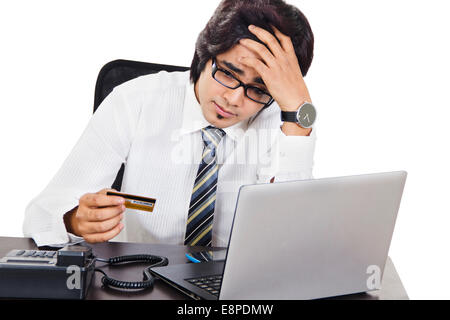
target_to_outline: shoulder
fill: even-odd
[[[140,76],[131,80],[125,82],[118,86],[114,88],[115,91],[119,91],[124,94],[131,93],[149,93],[154,92],[161,93],[168,89],[178,88],[185,87],[189,80],[189,70],[181,72],[177,71],[173,72],[161,71],[157,73]]]
[[[133,113],[137,116],[139,116],[144,106],[152,106],[169,94],[172,100],[179,96],[183,96],[186,86],[189,82],[189,71],[181,72],[172,72],[162,71],[157,73],[140,76],[125,82],[117,86],[108,94],[99,107],[99,110],[94,113],[98,114],[100,110],[113,109],[121,114],[126,113]],[[172,94],[174,89],[177,95]],[[125,109],[123,106],[127,106]]]

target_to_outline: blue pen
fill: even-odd
[[[185,253],[186,258],[192,262],[195,263],[200,263],[201,261],[195,258],[188,253]]]

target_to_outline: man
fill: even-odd
[[[236,0],[223,0],[199,36],[190,72],[163,72],[134,79],[117,87],[107,96],[93,116],[82,136],[50,184],[27,206],[24,224],[24,234],[33,238],[38,245],[60,244],[71,241],[101,242],[111,240],[140,242],[227,246],[239,187],[244,184],[312,178],[312,163],[315,141],[315,129],[299,123],[299,110],[313,107],[304,79],[313,58],[313,35],[307,20],[298,9],[279,0],[240,1]],[[123,199],[117,196],[107,196],[106,192],[113,182],[118,169],[124,161],[126,165],[121,191],[157,199],[154,211],[150,213],[125,209]],[[306,114],[305,121],[315,121]]]

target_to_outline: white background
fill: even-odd
[[[406,169],[409,173],[391,246],[390,255],[410,297],[414,299],[448,299],[450,260],[449,256],[450,230],[449,180],[449,96],[450,58],[448,4],[445,0],[407,1],[308,0],[287,2],[297,5],[309,19],[315,36],[314,61],[305,79],[319,113],[314,173],[315,178]],[[218,0],[172,1],[29,1],[2,1],[0,5],[0,32],[1,182],[0,236],[21,236],[24,210],[28,202],[42,190],[57,171],[83,131],[92,113],[94,90],[97,74],[105,63],[118,58],[158,63],[190,66],[196,39],[218,4]]]

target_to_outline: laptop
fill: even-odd
[[[350,176],[262,184],[246,185],[240,187],[225,261],[169,265],[150,269],[154,275],[194,299],[224,300],[233,299],[314,299],[379,290],[407,175],[406,171],[397,171]]]

